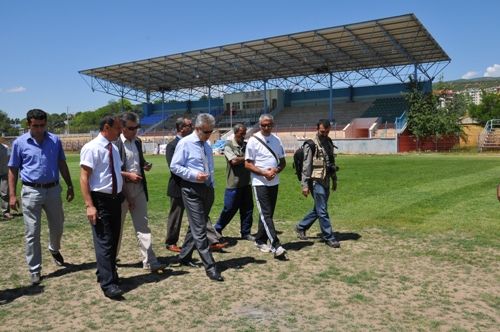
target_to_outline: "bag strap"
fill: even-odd
[[[276,160],[278,165],[280,164],[279,158],[278,158],[276,154],[263,140],[258,137],[254,135],[251,136],[254,137],[256,139],[264,146],[269,150]]]

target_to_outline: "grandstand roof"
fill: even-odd
[[[277,79],[288,79],[313,75],[336,74],[341,77],[340,73],[357,72],[364,76],[370,75],[372,70],[383,68],[395,77],[402,66],[416,66],[426,75],[425,65],[451,61],[448,56],[413,13],[399,16],[266,38],[157,57],[80,71],[80,74],[90,77],[93,90],[98,90],[124,97],[149,98],[151,94],[202,88]]]

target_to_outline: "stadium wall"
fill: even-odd
[[[394,84],[378,85],[358,87],[350,87],[337,89],[333,89],[332,94],[334,102],[361,101],[359,100],[370,99],[381,97],[395,96],[399,97],[403,93],[407,91],[407,84],[403,83],[396,83]],[[323,105],[329,103],[330,90],[326,89],[324,90],[305,91],[295,92],[287,90],[284,95],[284,107],[298,107],[308,105]],[[432,83],[429,81],[425,81],[423,87],[424,91],[428,92],[432,91]]]
[[[201,99],[203,100],[191,101],[177,101],[165,102],[162,108],[162,103],[143,103],[143,114],[146,116],[154,114],[159,114],[163,112],[163,109],[167,113],[177,113],[190,112],[194,113],[207,112],[208,110],[208,99]],[[211,101],[211,106],[210,104],[212,110],[222,110],[223,106],[223,98],[212,98]]]

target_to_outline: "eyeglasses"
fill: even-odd
[[[265,128],[272,128],[273,126],[273,124],[269,124],[263,125],[261,123],[260,127]]]
[[[140,129],[140,125],[136,125],[138,126],[130,127],[126,127],[128,130],[133,131],[138,129],[139,127]]]

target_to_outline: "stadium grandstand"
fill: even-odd
[[[410,77],[423,83],[423,89],[431,90],[433,80],[451,60],[413,13],[399,16],[248,41],[79,71],[92,90],[143,103],[142,134],[145,139],[154,142],[156,138],[167,139],[175,134],[174,125],[176,117],[185,115],[192,117],[201,112],[208,112],[216,117],[216,131],[211,138],[212,142],[226,139],[232,125],[237,122],[245,122],[251,129],[263,112],[275,115],[276,130],[289,150],[293,150],[306,137],[311,135],[319,118],[328,118],[334,126],[331,135],[342,152],[381,153],[399,152],[398,137],[405,134],[407,105],[403,95]]]

